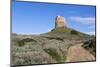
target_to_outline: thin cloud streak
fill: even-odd
[[[93,31],[89,32],[84,32],[87,34],[91,35],[95,35],[95,32]]]
[[[95,17],[84,17],[76,16],[72,16],[74,17],[70,17],[70,19],[76,22],[84,24],[90,24],[94,25],[95,23]]]

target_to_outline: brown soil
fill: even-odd
[[[66,62],[72,62],[85,61],[91,61],[95,60],[95,58],[90,52],[86,50],[81,46],[83,44],[81,43],[70,47],[68,51],[67,58]]]

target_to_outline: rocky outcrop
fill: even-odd
[[[55,22],[55,28],[64,27],[66,27],[66,19],[65,18],[61,16],[57,16]]]

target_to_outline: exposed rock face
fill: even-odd
[[[65,18],[61,16],[57,16],[55,22],[55,28],[62,27],[66,27],[66,19]]]

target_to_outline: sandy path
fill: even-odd
[[[89,51],[85,50],[82,46],[81,48],[82,43],[80,44],[78,44],[70,47],[68,51],[67,58],[66,62],[70,62],[83,61],[88,61],[95,60],[95,58],[91,53],[90,55]]]

